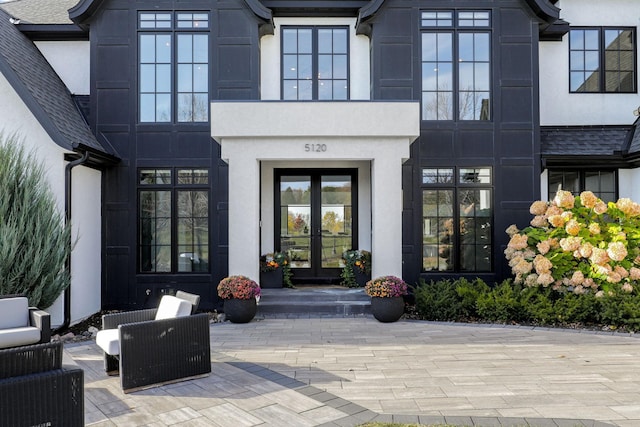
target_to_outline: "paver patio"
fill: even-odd
[[[385,324],[365,316],[348,318],[257,318],[247,324],[215,323],[211,325],[212,372],[210,376],[127,394],[122,394],[117,377],[108,377],[104,372],[101,352],[93,341],[65,345],[65,362],[79,364],[85,371],[85,415],[87,426],[320,426],[353,426],[368,420],[461,423],[485,426],[640,426],[640,340],[628,334],[490,325],[469,325],[406,320]]]

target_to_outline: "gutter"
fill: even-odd
[[[88,151],[85,151],[82,157],[76,160],[69,162],[65,167],[65,226],[70,223],[72,216],[72,169],[77,166],[85,164],[89,159],[90,155]],[[58,332],[69,327],[71,319],[71,281],[68,286],[64,291],[64,317],[63,324],[56,328],[54,332]],[[71,273],[71,261],[72,251],[69,251],[69,255],[65,261],[65,269]],[[68,245],[72,245],[71,240]]]

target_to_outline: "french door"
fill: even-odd
[[[342,255],[344,251],[355,248],[357,240],[357,190],[356,169],[278,169],[276,173],[276,186],[275,197],[276,203],[275,222],[276,226],[275,235],[276,249],[287,253],[291,261],[294,281],[317,282],[338,281],[343,266]]]

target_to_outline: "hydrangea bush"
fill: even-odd
[[[601,296],[602,292],[620,290],[631,293],[640,280],[640,205],[627,198],[621,198],[615,203],[605,203],[588,190],[576,196],[567,191],[559,190],[552,202],[536,201],[531,205],[530,212],[534,217],[526,229],[520,230],[513,224],[506,231],[511,237],[505,254],[517,283],[533,286],[551,287],[556,290],[579,293],[593,292]]]
[[[388,298],[404,296],[408,294],[408,285],[401,279],[394,276],[381,276],[366,282],[365,289],[366,294],[372,297],[384,297]]]
[[[217,290],[219,297],[223,299],[251,299],[260,296],[260,287],[256,282],[245,276],[239,275],[227,277],[221,280],[218,285]]]

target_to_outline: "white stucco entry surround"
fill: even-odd
[[[372,276],[387,275],[402,276],[402,163],[409,158],[410,145],[419,135],[420,115],[418,102],[280,102],[274,101],[238,102],[215,101],[211,105],[211,135],[221,146],[221,158],[229,164],[229,275],[242,274],[257,280],[259,276],[259,264],[261,236],[260,223],[261,163],[294,168],[318,166],[325,162],[328,166],[368,163],[371,169],[370,194],[371,230]],[[307,151],[307,144],[324,144],[327,151]],[[360,234],[367,234],[369,230],[360,229]]]

